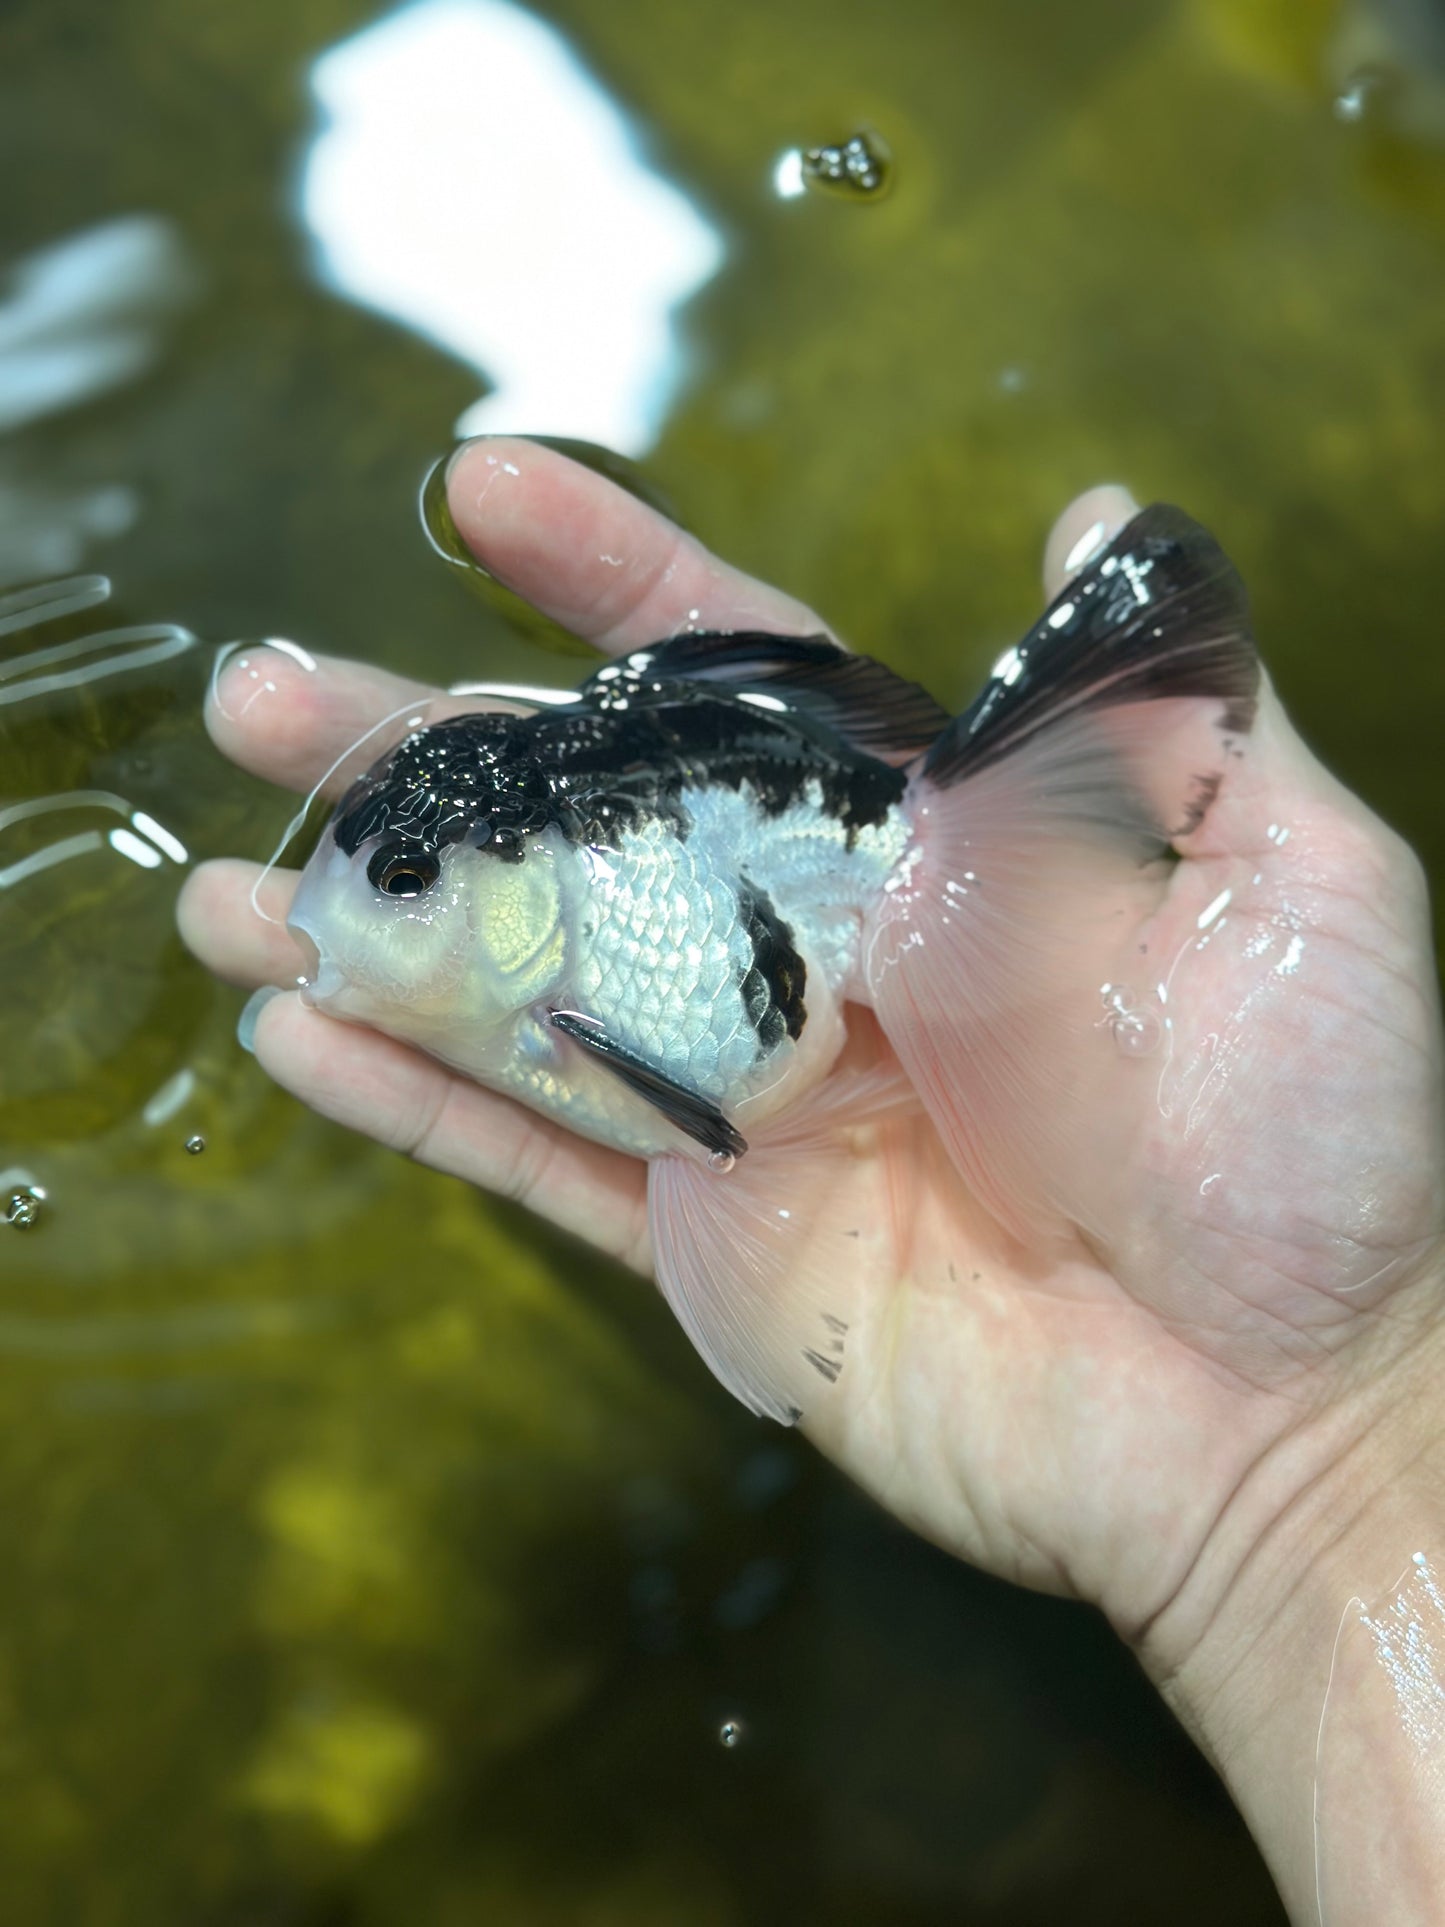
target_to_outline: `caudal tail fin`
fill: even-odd
[[[1008,1229],[1029,1242],[1077,1227],[1106,1238],[1112,1229],[1108,1195],[1121,1162],[1139,1151],[1140,1078],[1157,1080],[1157,1054],[1168,1049],[1169,1012],[1158,995],[1163,959],[1139,947],[1170,886],[1170,849],[1198,837],[1243,751],[1254,714],[1260,673],[1242,580],[1212,537],[1177,508],[1145,508],[1057,598],[1024,640],[1000,659],[980,696],[937,740],[914,777],[906,801],[916,834],[910,857],[871,920],[866,952],[869,987],[881,1022],[965,1179]]]

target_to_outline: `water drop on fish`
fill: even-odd
[[[9,1197],[5,1213],[5,1222],[21,1230],[32,1228],[39,1219],[41,1212],[41,1201],[34,1191],[28,1190],[18,1190]]]
[[[204,1152],[206,1148],[206,1141],[203,1135],[196,1133],[188,1137],[184,1142],[184,1148],[189,1155],[196,1156]]]
[[[852,198],[878,198],[887,192],[892,182],[893,168],[890,150],[876,133],[861,130],[841,143],[805,149],[800,157],[803,183],[816,189]]]
[[[718,1174],[727,1174],[734,1169],[736,1160],[733,1154],[721,1150],[711,1152],[707,1160],[709,1168]]]
[[[738,1744],[744,1734],[740,1721],[728,1720],[721,1725],[718,1735],[720,1743],[727,1748],[733,1748]]]

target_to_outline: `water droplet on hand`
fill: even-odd
[[[1120,1054],[1130,1057],[1145,1057],[1157,1050],[1163,1038],[1163,1021],[1160,1013],[1150,1005],[1138,1002],[1132,989],[1126,985],[1105,985],[1102,992],[1105,1010],[1104,1024],[1109,1028]]]
[[[1162,1038],[1163,1026],[1157,1014],[1147,1009],[1118,1013],[1112,1020],[1111,1026],[1116,1046],[1121,1054],[1132,1057],[1143,1057],[1151,1054],[1157,1049]]]
[[[18,1229],[29,1229],[35,1225],[41,1215],[41,1199],[34,1191],[26,1189],[14,1192],[8,1200],[5,1212],[5,1222]]]

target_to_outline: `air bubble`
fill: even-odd
[[[887,145],[873,132],[859,131],[841,143],[805,149],[801,156],[801,175],[806,186],[855,198],[876,198],[887,192],[892,180],[892,158]]]
[[[1156,1013],[1146,1010],[1117,1013],[1110,1023],[1115,1043],[1121,1054],[1132,1057],[1142,1057],[1152,1054],[1158,1047],[1162,1037],[1162,1023]]]
[[[1102,990],[1105,1013],[1104,1022],[1112,1034],[1116,1048],[1122,1055],[1135,1058],[1148,1056],[1158,1049],[1163,1037],[1163,1022],[1159,1013],[1148,1005],[1138,1003],[1130,986],[1105,985]]]
[[[727,1174],[734,1169],[736,1160],[733,1154],[722,1150],[718,1150],[711,1153],[707,1159],[708,1167],[713,1171],[720,1174]]]
[[[33,1190],[25,1189],[14,1192],[7,1201],[4,1222],[21,1230],[32,1228],[37,1222],[41,1214],[41,1199]]]
[[[726,1720],[719,1729],[718,1736],[720,1744],[730,1749],[738,1745],[743,1736],[743,1729],[741,1723],[735,1720]]]
[[[200,1133],[193,1133],[184,1142],[184,1148],[187,1153],[193,1156],[199,1155],[206,1150],[206,1139]]]

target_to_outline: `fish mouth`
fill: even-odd
[[[307,898],[315,894],[314,888],[308,892],[308,878],[303,876],[287,920],[287,928],[301,953],[304,967],[296,982],[304,1005],[322,1009],[335,1002],[346,987],[347,979],[337,963],[329,956],[313,923],[317,911]]]
[[[287,925],[303,956],[304,968],[296,982],[302,1003],[310,1007],[323,1008],[337,997],[345,985],[345,978],[336,963],[323,956],[315,939],[307,929],[293,920]]]

